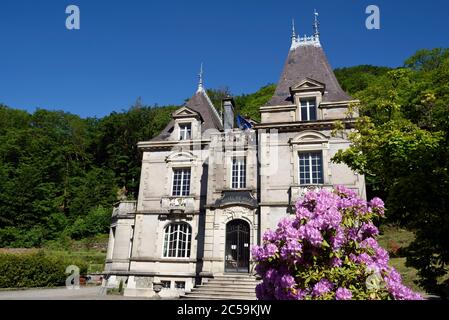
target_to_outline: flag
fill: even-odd
[[[240,129],[245,130],[252,128],[252,124],[244,118],[239,114],[238,113],[237,120],[237,125]]]

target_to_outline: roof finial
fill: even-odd
[[[293,18],[292,21],[292,40],[295,40],[296,38],[295,26],[295,22]]]
[[[198,88],[197,92],[201,92],[204,91],[203,80],[203,63],[201,63],[200,72],[198,76],[199,77],[199,81]]]
[[[319,23],[318,18],[319,14],[315,8],[314,13],[314,22],[313,26],[314,30],[314,35],[315,37],[319,37],[320,33],[319,32]]]

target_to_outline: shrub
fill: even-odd
[[[296,217],[281,219],[275,231],[268,230],[263,237],[263,244],[252,248],[253,257],[257,263],[256,272],[264,279],[256,288],[257,299],[270,300],[303,300],[318,299],[322,300],[373,299],[423,299],[420,295],[413,292],[402,284],[400,274],[393,268],[388,265],[389,259],[387,251],[380,247],[376,240],[378,230],[372,220],[384,215],[384,204],[379,198],[375,198],[368,203],[360,198],[351,190],[338,186],[332,192],[324,189],[318,192],[310,191],[296,203]]]
[[[87,267],[84,262],[76,259],[69,259],[62,257],[49,255],[41,251],[36,253],[18,254],[0,254],[0,288],[19,288],[48,287],[57,286],[65,284],[65,279],[69,276],[65,272],[68,265],[75,265],[79,267],[81,274],[86,273]]]
[[[72,239],[79,240],[88,237],[94,236],[100,234],[104,234],[108,233],[110,225],[111,214],[111,210],[105,208],[101,206],[96,207],[91,209],[85,217],[80,217],[76,219],[73,225],[69,228]]]

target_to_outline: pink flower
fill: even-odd
[[[263,243],[259,246],[254,246],[251,251],[256,265],[255,270],[264,280],[256,288],[257,299],[270,299],[295,300],[329,298],[334,297],[338,300],[348,300],[360,294],[369,294],[369,287],[362,284],[370,274],[380,275],[383,285],[379,288],[385,296],[400,300],[422,299],[422,297],[403,285],[399,273],[388,265],[389,259],[388,251],[380,247],[376,239],[379,231],[369,218],[379,217],[384,211],[384,205],[381,199],[375,198],[368,203],[357,196],[354,191],[338,185],[333,193],[326,190],[307,192],[304,198],[296,202],[296,214],[295,218],[286,217],[279,222],[276,229],[267,231],[263,237]],[[322,277],[320,281],[316,282],[312,280]],[[327,296],[335,288],[336,292]]]
[[[328,280],[324,278],[317,283],[313,286],[312,296],[318,297],[328,292],[333,289],[333,284]]]
[[[351,300],[352,298],[352,294],[350,290],[345,288],[340,287],[340,288],[337,289],[336,294],[336,300]]]

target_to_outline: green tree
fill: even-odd
[[[408,250],[408,263],[419,270],[420,282],[428,291],[444,294],[443,284],[438,281],[444,275],[448,273],[449,253],[449,217],[448,213],[449,185],[448,169],[449,165],[449,58],[445,49],[434,50],[420,51],[405,62],[405,68],[390,71],[379,77],[356,95],[361,101],[360,110],[362,117],[357,121],[357,131],[349,135],[352,145],[348,150],[338,152],[333,161],[346,163],[353,169],[366,175],[369,184],[385,197],[390,221],[398,222],[414,230],[417,237]]]

